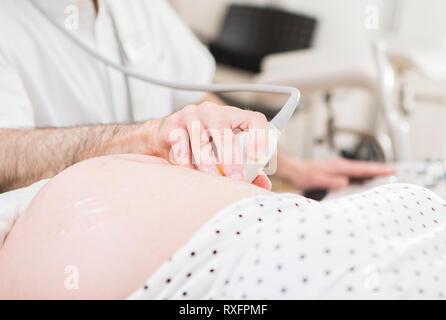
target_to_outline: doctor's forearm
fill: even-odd
[[[124,153],[135,153],[156,155],[150,136],[156,128],[157,121],[143,123],[145,124],[89,126],[72,128],[54,129],[53,128],[28,130],[0,129],[0,193],[28,185],[39,180],[52,177],[66,168],[80,161],[97,156]]]

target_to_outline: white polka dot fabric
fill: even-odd
[[[241,201],[225,209],[212,219],[180,250],[168,261],[137,291],[129,298],[134,299],[444,299],[446,292],[446,203],[434,194],[421,187],[397,184],[376,188],[364,193],[332,201],[319,203],[300,196],[285,194],[266,197],[261,196]]]

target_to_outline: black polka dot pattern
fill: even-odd
[[[261,196],[243,200],[225,209],[203,226],[190,241],[150,277],[130,298],[141,299],[318,299],[324,298],[339,299],[446,299],[446,203],[424,188],[408,185],[395,184],[376,188],[364,193],[321,203],[299,196],[288,194]]]

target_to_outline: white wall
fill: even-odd
[[[400,35],[413,37],[438,36],[446,36],[446,1],[442,0],[397,0],[400,7],[400,12],[397,21],[396,30]]]

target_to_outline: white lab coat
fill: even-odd
[[[0,127],[11,128],[60,127],[76,125],[118,123],[164,117],[182,106],[196,102],[203,97],[202,93],[175,91],[140,82],[132,79],[130,83],[133,106],[131,113],[128,108],[124,77],[119,73],[94,60],[75,45],[53,26],[26,0],[0,0]],[[130,67],[153,77],[184,83],[206,84],[212,81],[215,70],[215,62],[209,53],[164,0],[99,0],[99,13],[97,17],[91,0],[37,0],[60,24],[77,27],[73,22],[73,5],[79,7],[79,27],[73,31],[74,35],[114,61],[120,62],[118,47],[104,1],[114,13],[117,26]]]

